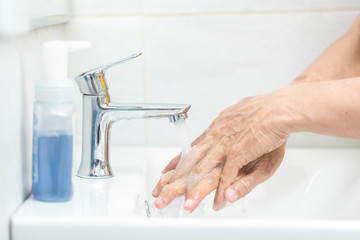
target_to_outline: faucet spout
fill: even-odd
[[[113,118],[125,119],[148,118],[159,118],[168,117],[171,119],[177,116],[182,116],[182,120],[183,119],[187,118],[187,111],[190,109],[191,105],[183,104],[173,104],[151,103],[144,103],[140,104],[134,103],[125,103],[127,104],[119,103],[110,103],[108,104],[104,104],[100,107],[103,109],[113,113]]]
[[[84,178],[107,178],[113,176],[109,161],[109,152],[110,130],[113,123],[120,120],[124,120],[148,118],[163,118],[168,117],[172,121],[178,121],[187,118],[187,111],[190,109],[191,105],[183,104],[156,104],[146,103],[142,104],[128,103],[115,103],[109,102],[109,96],[97,96],[83,95],[83,121],[82,158],[79,170],[77,176]]]
[[[110,130],[113,123],[120,120],[127,119],[152,118],[161,118],[168,117],[171,122],[181,121],[187,118],[187,112],[191,106],[184,104],[149,104],[151,103],[138,104],[128,103],[124,104],[111,102],[111,100],[105,74],[108,69],[131,60],[142,54],[134,54],[128,57],[86,72],[76,77],[75,79],[83,96],[83,120],[82,143],[82,157],[77,176],[84,178],[107,178],[112,176],[112,172],[109,161],[109,152]]]

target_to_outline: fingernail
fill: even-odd
[[[226,201],[223,201],[223,202],[219,204],[215,204],[213,207],[213,210],[218,211],[224,208],[226,204]]]
[[[154,203],[157,208],[162,208],[163,206],[163,201],[161,197],[160,197],[156,199]]]
[[[239,193],[234,189],[234,188],[230,187],[226,190],[226,195],[228,200],[231,202],[233,202],[239,199],[240,197]]]
[[[194,205],[196,202],[196,201],[192,199],[189,199],[185,201],[184,206],[185,209],[191,209]]]
[[[154,188],[152,192],[153,197],[154,196],[156,196],[160,193],[159,192],[158,188]]]
[[[217,205],[213,205],[213,210],[215,211],[219,211],[221,209],[217,207],[219,206]]]
[[[166,173],[166,168],[162,170],[161,173],[164,174]]]

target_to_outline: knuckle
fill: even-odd
[[[239,191],[242,195],[244,195],[248,193],[252,190],[252,184],[250,180],[246,179],[240,179],[239,178],[238,183],[235,187],[235,190]]]
[[[162,175],[161,174],[160,181],[160,182],[164,183],[169,181],[172,176],[173,176],[174,170],[172,170],[168,172]]]
[[[162,191],[163,194],[167,196],[172,195],[173,195],[174,191],[172,186],[168,185],[164,187]]]
[[[223,184],[226,183],[227,179],[227,177],[223,174],[221,174],[219,180],[219,184]]]
[[[228,151],[228,158],[231,159],[238,159],[240,154],[239,155],[239,150],[235,147],[231,147]]]
[[[236,167],[238,169],[242,169],[245,164],[245,160],[241,158],[238,158],[238,159],[234,161],[234,167]]]
[[[164,185],[168,182],[168,178],[164,175],[163,174],[160,178],[160,182],[159,180],[160,185]]]
[[[233,148],[229,150],[229,160],[233,162],[234,162],[234,166],[238,167],[239,169],[241,168],[248,163],[250,158],[248,153],[243,153],[239,152],[239,150],[235,148]]]
[[[162,183],[165,181],[165,175],[161,175],[160,178],[159,182]]]
[[[196,165],[191,171],[191,175],[197,176],[195,175],[200,175],[203,169],[200,165]]]
[[[218,136],[223,134],[223,129],[221,125],[219,125],[215,126],[211,131],[210,134],[213,136]]]
[[[231,139],[231,136],[226,136],[226,135],[222,137],[219,143],[219,146],[222,147],[223,147],[229,143]]]
[[[163,187],[162,192],[163,193],[165,193],[169,191],[169,185],[167,185]]]
[[[218,180],[219,182],[219,178],[218,176],[210,175],[207,180],[207,183],[206,184],[210,186],[218,185],[217,184]]]

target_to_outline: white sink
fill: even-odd
[[[111,159],[115,177],[111,179],[101,180],[74,179],[74,198],[68,203],[42,203],[30,198],[22,205],[12,219],[12,240],[40,239],[100,239],[181,239],[273,239],[360,239],[360,149],[287,149],[283,164],[270,180],[256,188],[252,193],[220,212],[215,212],[211,209],[213,196],[209,196],[205,201],[205,214],[200,218],[146,218],[144,197],[151,203],[153,199],[150,194],[164,166],[179,150],[175,148],[112,148]],[[142,185],[145,177],[145,187]]]

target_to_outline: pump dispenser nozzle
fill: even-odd
[[[48,41],[43,44],[43,51],[44,61],[46,72],[46,78],[51,79],[67,79],[67,72],[68,60],[67,56],[69,52],[75,51],[91,47],[90,46],[90,42],[74,41]]]
[[[39,81],[36,85],[36,89],[35,94],[36,96],[36,100],[46,102],[55,102],[72,101],[73,97],[73,81],[68,78],[67,74],[68,60],[67,56],[69,52],[75,51],[91,47],[90,46],[90,42],[76,41],[64,41],[58,40],[56,41],[48,41],[43,44],[43,57],[45,70],[45,74],[44,79]]]

